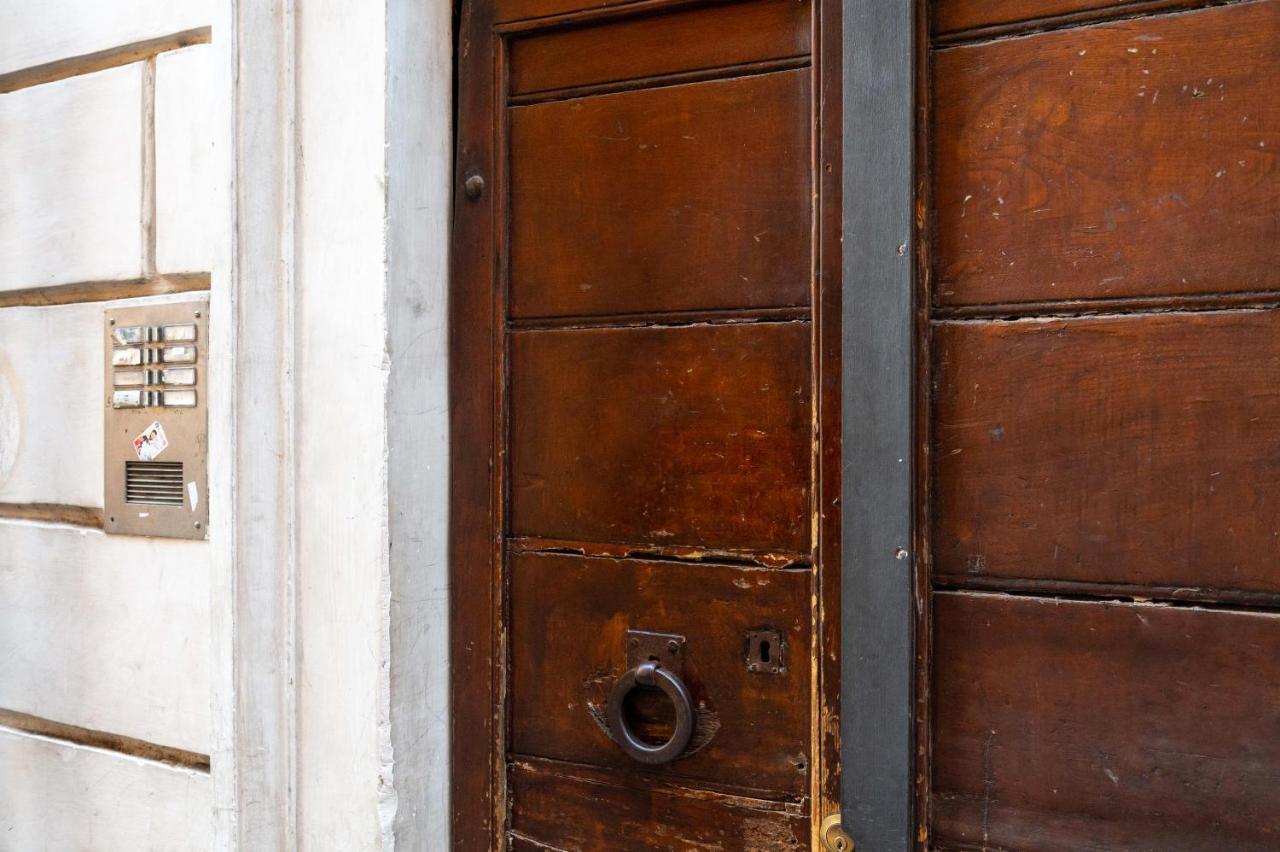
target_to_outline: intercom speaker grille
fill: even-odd
[[[183,462],[126,462],[126,503],[181,507],[184,503],[183,490]]]

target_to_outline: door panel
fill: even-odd
[[[804,305],[809,302],[811,254],[810,98],[807,69],[518,106],[511,111],[511,316],[548,317]]]
[[[1280,61],[1280,5],[1260,1],[1176,15],[1155,16],[938,50],[933,54],[934,126],[935,291],[940,304],[950,305],[1255,291],[1280,287],[1274,246],[1280,241],[1280,182],[1275,178],[1280,139],[1280,90],[1273,84]]]
[[[1125,14],[1130,12],[1135,0],[934,0],[932,7],[932,31],[937,34],[947,34],[970,30],[1088,14]],[[1149,8],[1176,8],[1201,4],[1205,0],[1137,0]]]
[[[626,671],[626,630],[648,630],[685,636],[687,656],[682,677],[698,709],[698,723],[687,756],[672,764],[648,769],[648,774],[713,782],[761,797],[803,799],[809,782],[810,656],[809,572],[527,553],[514,556],[511,562],[512,749],[515,754],[631,771],[636,766],[608,737],[604,714],[612,685]],[[748,670],[748,631],[773,628],[783,637],[784,647],[770,649],[770,658],[783,664],[778,674]],[[653,693],[637,700],[632,723],[639,729],[651,727],[656,740],[670,734],[670,704]]]
[[[759,0],[749,3],[713,5],[600,25],[543,31],[512,40],[510,47],[510,91],[513,96],[683,72],[694,73],[714,68],[779,59],[806,57],[810,51],[809,3],[792,0]],[[647,45],[643,52],[633,49],[639,43]],[[718,33],[720,37],[708,38],[708,32]]]
[[[770,556],[774,564],[807,559],[810,550],[809,483],[811,420],[808,322],[642,328],[523,331],[511,337],[511,534],[598,544],[616,543],[729,552],[753,551]]]
[[[937,375],[936,420],[935,570],[941,575],[974,578],[1008,577],[1211,589],[1280,592],[1280,536],[1276,536],[1280,504],[1280,313],[1240,311],[1179,315],[949,323],[938,326],[934,339]]]
[[[514,801],[512,850],[543,850],[550,848],[593,850],[627,849],[636,852],[668,852],[687,849],[712,850],[719,852],[798,852],[809,849],[810,827],[801,807],[745,797],[709,794],[695,797],[648,779],[633,786],[620,786],[596,773],[539,761],[518,761],[511,772]]]
[[[935,699],[940,709],[935,729],[934,804],[937,832],[949,841],[1005,849],[1068,850],[1275,850],[1280,833],[1280,675],[1275,663],[1280,615],[1116,603],[1012,598],[988,594],[948,593],[936,597]]]
[[[1280,0],[1229,4],[1040,2],[1020,5],[934,0],[933,41],[925,62],[932,114],[928,142],[930,231],[925,270],[920,445],[924,561],[919,574],[919,832],[932,849],[1047,850],[1262,850],[1280,844],[1280,444],[1280,192],[1274,150],[1280,143]],[[1044,13],[1065,17],[1022,24],[1010,21]]]
[[[451,523],[454,848],[462,849],[658,850],[698,844],[725,850],[811,848],[821,820],[837,808],[837,645],[839,535],[839,255],[838,89],[824,96],[822,79],[839,79],[838,0],[752,0],[711,3],[659,0],[621,5],[583,0],[476,0],[462,6],[451,342],[454,492]],[[671,737],[675,700],[642,683],[648,662],[685,685],[694,717],[691,741],[664,763],[643,763],[618,745],[624,727],[652,745]],[[653,634],[680,652],[645,656],[638,637]],[[629,671],[640,685],[623,700],[613,690]]]

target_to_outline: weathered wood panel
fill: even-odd
[[[930,21],[933,32],[940,34],[1068,16],[1116,14],[1132,14],[1135,8],[1141,11],[1162,10],[1206,4],[1213,0],[933,0],[930,4]]]
[[[212,23],[213,8],[209,0],[114,0],[110,4],[94,0],[41,0],[37,14],[28,0],[0,0],[0,19],[6,23],[0,30],[0,74],[171,34]]]
[[[748,798],[680,790],[659,783],[619,786],[619,777],[541,762],[515,762],[510,773],[515,802],[512,815],[513,849],[558,849],[567,852],[595,852],[599,850],[629,850],[633,852],[666,852],[677,849],[697,849],[712,852],[798,852],[809,848],[809,820],[794,808]]]
[[[807,554],[810,548],[810,455],[809,323],[791,322],[658,328],[590,329],[521,332],[511,337],[511,534],[555,539]]]
[[[810,3],[806,0],[757,0],[746,3],[723,4],[570,29],[557,29],[515,39],[510,43],[510,93],[517,94],[764,61],[808,55],[810,48]]]
[[[511,558],[511,691],[514,753],[607,767],[626,775],[643,768],[614,745],[603,726],[609,691],[626,669],[626,630],[633,629],[686,636],[684,679],[699,715],[691,750],[674,763],[650,770],[656,776],[714,782],[740,790],[804,796],[809,782],[810,639],[809,634],[810,573],[803,571],[770,571],[721,566],[526,554]],[[787,645],[782,654],[784,671],[776,675],[747,670],[747,631],[766,628],[780,630]],[[660,740],[670,737],[671,703],[655,691],[648,702],[636,701],[633,725]]]
[[[935,707],[932,844],[940,848],[1067,850],[1275,850],[1280,830],[1280,615],[953,593],[936,595],[933,674]]]
[[[220,145],[218,109],[222,101],[215,87],[216,47],[203,45],[158,55],[156,62],[155,99],[156,203],[156,266],[163,273],[212,270],[215,247],[222,240],[223,203],[218,194],[215,177],[215,149]]]
[[[952,323],[939,326],[935,334],[934,521],[935,572],[960,577],[1016,577],[1280,592],[1280,459],[1275,436],[1280,433],[1280,311],[1240,311],[1057,320]]]
[[[630,2],[633,0],[497,0],[493,3],[492,18],[497,24],[533,18],[577,12],[603,10]]]
[[[945,305],[1262,290],[1280,288],[1280,182],[1275,175],[1280,140],[1280,90],[1274,84],[1280,64],[1280,2],[1256,2],[1133,20],[938,51],[933,58],[934,261],[937,299]]]
[[[208,551],[205,544],[108,536],[100,532],[59,526],[0,521],[0,702],[0,707],[94,730],[112,732],[163,745],[204,753],[209,752],[210,710],[210,645]]]
[[[208,774],[31,736],[0,728],[0,846],[7,850],[93,850],[99,852],[173,851],[211,848],[212,812],[210,781]]]
[[[809,73],[799,70],[517,107],[511,110],[511,233],[510,312],[514,318],[802,305],[808,302],[811,283],[811,178]]]
[[[0,291],[80,281],[138,277],[142,274],[142,67],[135,64],[0,95],[0,171],[5,177],[0,199]],[[19,20],[35,20],[43,15],[21,14]]]

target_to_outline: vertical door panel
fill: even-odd
[[[454,729],[454,798],[467,822],[455,818],[453,842],[462,848],[669,849],[695,844],[724,849],[807,849],[836,795],[835,720],[818,716],[836,693],[819,658],[827,557],[837,534],[819,500],[840,460],[818,426],[838,427],[838,417],[821,415],[837,353],[821,344],[839,325],[822,307],[837,300],[839,274],[822,270],[818,222],[839,227],[838,203],[825,202],[814,166],[820,113],[813,46],[819,25],[810,0],[611,5],[554,0],[504,0],[464,5],[453,314],[455,715],[467,719]],[[668,763],[642,763],[619,747],[622,724],[653,745],[670,737],[675,713],[671,698],[642,685],[623,701],[612,689],[623,675],[648,659],[635,642],[651,633],[664,635],[657,660],[687,688],[694,716],[691,742]]]

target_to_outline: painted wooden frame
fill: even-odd
[[[884,852],[913,848],[914,638],[913,567],[918,557],[914,518],[914,338],[915,225],[916,65],[920,36],[915,0],[846,0],[844,5],[843,308],[843,454],[841,706],[842,824],[860,849]]]

